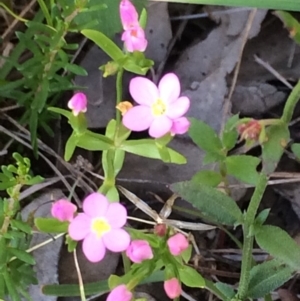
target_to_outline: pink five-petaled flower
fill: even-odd
[[[126,251],[126,255],[130,258],[131,261],[135,263],[140,263],[145,260],[154,258],[153,257],[153,253],[151,248],[148,242],[144,240],[133,240],[129,246]]]
[[[87,110],[87,98],[85,94],[81,92],[77,92],[79,93],[75,93],[68,103],[68,108],[72,110],[74,116],[79,116],[77,115],[81,112],[86,112]]]
[[[189,244],[188,240],[187,239],[183,234],[179,233],[178,233],[171,237],[167,240],[167,244],[169,248],[170,253],[175,256],[179,255],[188,248]]]
[[[172,278],[170,279],[165,281],[164,284],[164,289],[167,295],[170,299],[173,299],[179,297],[182,291],[180,282],[179,282],[177,278]]]
[[[106,248],[113,252],[121,252],[126,250],[130,243],[130,236],[125,230],[121,229],[125,224],[127,219],[127,212],[125,207],[118,203],[110,203],[105,196],[99,193],[92,193],[87,196],[83,202],[83,213],[79,213],[70,223],[68,231],[71,238],[76,241],[83,240],[83,246],[82,244],[83,251],[88,260],[92,262],[99,262],[105,257]]]
[[[77,207],[69,201],[64,199],[60,199],[52,204],[51,211],[52,216],[57,219],[63,222],[65,221],[69,221],[70,222],[73,220],[74,214],[77,210]]]
[[[121,20],[124,31],[121,38],[125,45],[125,48],[130,52],[138,51],[143,52],[146,48],[148,43],[143,28],[139,25],[138,14],[133,4],[128,0],[121,0],[119,9]]]
[[[182,132],[183,126],[179,126],[179,124],[183,124],[185,129],[186,127],[187,120],[178,121],[188,110],[190,105],[190,101],[188,97],[180,97],[180,83],[178,77],[173,73],[168,73],[160,81],[157,87],[153,82],[146,78],[142,77],[136,77],[131,80],[129,88],[131,96],[139,105],[133,107],[126,112],[123,117],[123,122],[124,126],[133,131],[143,131],[149,128],[149,134],[151,137],[158,138],[163,136],[169,132],[177,133]]]
[[[109,294],[106,300],[107,301],[129,301],[131,300],[133,295],[132,294],[127,288],[126,285],[122,284],[114,288]]]

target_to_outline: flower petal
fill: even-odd
[[[111,231],[106,234],[102,237],[103,241],[104,244],[106,248],[113,252],[120,252],[125,251],[128,247],[130,243],[130,237],[128,233],[125,230],[121,229],[112,229]]]
[[[188,97],[183,96],[183,97],[178,98],[178,99],[170,104],[169,105],[166,112],[166,115],[172,119],[175,119],[180,117],[184,115],[188,110],[190,106],[190,101]]]
[[[109,206],[107,211],[105,217],[110,225],[113,229],[120,228],[124,226],[127,220],[127,211],[125,207],[119,203],[111,203]]]
[[[99,217],[104,216],[108,208],[109,204],[108,200],[107,199],[104,195],[94,192],[96,193],[92,193],[85,198],[83,202],[83,210],[88,216],[93,217]]]
[[[133,98],[137,103],[142,105],[151,106],[159,97],[158,89],[154,83],[148,79],[143,77],[134,77],[130,82],[129,89],[130,93]]]
[[[171,103],[178,99],[178,98],[180,94],[180,85],[179,78],[173,73],[167,73],[160,81],[158,87],[159,92],[159,96],[163,101],[167,103]]]
[[[95,234],[91,233],[84,239],[82,246],[83,252],[89,261],[94,262],[98,262],[102,260],[104,258],[106,251],[102,238],[97,238]]]
[[[150,107],[146,106],[136,106],[130,109],[124,114],[122,122],[123,122],[124,126],[133,131],[143,131],[149,128],[154,118],[151,111]]]
[[[89,217],[84,213],[79,213],[71,222],[68,228],[68,232],[71,238],[74,240],[78,241],[83,239],[89,234],[90,230],[91,221]]]
[[[154,138],[159,138],[170,132],[172,126],[172,122],[171,119],[164,115],[156,118],[155,118],[151,125],[149,129],[149,135]]]

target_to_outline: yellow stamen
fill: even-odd
[[[110,231],[111,227],[107,221],[103,218],[96,218],[92,221],[92,225],[91,227],[92,231],[96,234],[98,238],[102,237],[104,234]]]
[[[156,99],[158,100],[153,104],[151,110],[152,108],[152,112],[154,116],[160,116],[164,114],[166,110],[166,106],[164,102],[160,99]]]

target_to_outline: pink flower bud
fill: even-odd
[[[183,234],[179,233],[176,234],[168,239],[167,244],[172,255],[176,256],[180,254],[188,248],[189,244],[189,243],[187,239]]]
[[[156,224],[154,227],[154,232],[157,236],[161,236],[162,237],[166,235],[167,229],[167,228],[165,224]]]
[[[139,25],[138,16],[138,14],[133,4],[128,0],[122,0],[120,3],[119,10],[120,12],[121,22],[124,30],[128,30],[129,28],[134,27]]]
[[[130,301],[132,298],[132,293],[127,289],[126,285],[122,284],[114,288],[109,294],[106,300],[107,301]]]
[[[68,108],[72,110],[74,116],[79,116],[77,115],[81,112],[86,112],[87,110],[87,99],[85,94],[80,92],[74,94],[72,98],[69,100],[68,104]]]
[[[190,121],[185,117],[181,117],[174,120],[171,128],[171,135],[174,136],[176,134],[185,134],[189,129],[190,125]]]
[[[65,221],[69,221],[70,222],[73,220],[74,214],[77,210],[77,207],[69,201],[64,199],[62,199],[57,201],[52,204],[51,213],[53,217],[63,222]]]
[[[167,295],[170,299],[173,299],[179,297],[182,291],[180,282],[179,282],[177,278],[172,278],[170,279],[165,281],[164,284],[164,289]]]
[[[140,263],[145,260],[154,258],[153,257],[153,255],[152,250],[148,242],[144,240],[133,240],[127,249],[126,251],[126,255],[129,257],[132,262],[136,263]]]

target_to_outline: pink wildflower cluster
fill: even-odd
[[[148,43],[145,37],[145,33],[142,27],[140,26],[138,18],[138,14],[133,4],[128,0],[121,0],[119,9],[120,13],[121,21],[124,31],[121,38],[124,43],[126,48],[128,52],[140,51],[141,52],[145,51]]]
[[[146,78],[142,77],[136,77],[131,80],[129,88],[131,96],[139,104],[131,108],[123,115],[123,122],[124,126],[133,131],[143,131],[149,128],[149,135],[155,138],[159,138],[170,132],[172,135],[179,134],[183,134],[188,131],[190,124],[189,120],[183,116],[188,110],[190,106],[190,101],[188,97],[179,95],[181,89],[178,77],[173,73],[167,73],[160,81],[157,87],[153,82]]]

